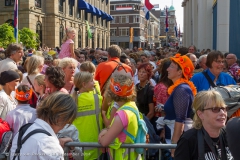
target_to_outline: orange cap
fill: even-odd
[[[133,82],[130,86],[125,85],[123,86],[120,85],[120,83],[116,82],[115,82],[113,78],[111,78],[110,83],[110,88],[113,93],[121,97],[124,97],[129,96],[133,94],[134,84]]]
[[[30,88],[30,90],[26,92],[21,91],[19,92],[17,88],[15,91],[16,95],[15,96],[16,99],[20,101],[27,101],[31,99],[32,97],[32,88]]]
[[[184,77],[188,80],[192,77],[194,68],[194,66],[191,60],[185,55],[181,56],[181,54],[177,53],[175,56],[170,58],[170,59],[178,64],[181,68],[183,72]]]

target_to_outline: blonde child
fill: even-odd
[[[70,27],[68,28],[66,28],[66,33],[64,37],[63,38],[62,43],[63,43],[61,47],[61,50],[59,54],[59,58],[62,59],[66,57],[70,57],[75,58],[74,47],[74,41],[73,41],[75,38],[76,30],[74,28]]]
[[[44,99],[46,86],[44,80],[45,76],[43,75],[39,75],[35,77],[33,85],[34,85],[35,91],[39,94],[37,102],[37,107],[43,99]]]
[[[78,114],[76,119],[74,120],[73,125],[78,129],[80,142],[98,142],[98,135],[102,129],[103,128],[103,124],[101,114],[102,96],[101,96],[97,94],[93,94],[94,86],[93,76],[91,73],[87,72],[78,72],[74,77],[75,92],[73,94],[73,98],[75,101],[78,107]],[[100,155],[100,151],[97,149],[85,149],[84,152],[84,160],[88,160],[97,159]]]

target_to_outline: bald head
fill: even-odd
[[[237,58],[235,54],[231,53],[227,55],[226,58],[227,63],[229,67],[233,65],[233,64],[237,62]]]

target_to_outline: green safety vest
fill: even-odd
[[[122,142],[120,142],[119,138],[115,138],[114,142],[113,143],[109,145],[109,154],[111,159],[118,160],[128,160],[128,157],[129,149],[125,148],[120,148]],[[126,113],[128,120],[128,125],[126,129],[126,130],[134,136],[138,135],[137,134],[138,128],[138,123],[136,115],[131,111],[127,110],[124,110],[125,114]],[[141,155],[140,155],[134,151],[134,148],[130,149],[130,159],[133,160],[140,160],[142,159]],[[117,110],[117,112],[120,111],[123,106],[128,106],[136,109],[137,111],[138,109],[135,103],[136,102],[131,101],[126,103],[121,107]],[[126,136],[126,140],[122,143],[127,144],[132,144],[134,143],[132,139],[130,137]],[[111,125],[113,124],[114,118],[113,119]],[[110,109],[112,106],[111,104],[111,106]]]
[[[73,125],[78,129],[80,142],[98,142],[98,136],[100,132],[103,128],[103,123],[101,114],[102,96],[101,96],[97,94],[93,94],[93,92],[85,92],[78,95],[78,109],[77,118],[74,120]],[[84,147],[84,160],[88,160],[97,159],[100,155],[101,154],[99,150],[99,149],[91,147]]]

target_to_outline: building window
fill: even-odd
[[[97,47],[100,47],[100,34],[98,34],[97,37]]]
[[[96,24],[99,24],[99,18],[100,17],[96,16]]]
[[[105,20],[105,26],[108,27],[108,22],[109,21]]]
[[[72,17],[73,13],[73,3],[71,2],[69,2],[69,15],[71,15]]]
[[[93,23],[94,17],[94,16],[91,12],[91,23]]]
[[[110,36],[116,36],[117,29],[110,29]]]
[[[61,23],[59,31],[59,42],[60,46],[61,46],[64,34],[64,27]]]
[[[88,14],[85,9],[85,20],[89,21],[88,20]]]
[[[41,8],[41,0],[35,0],[35,7]]]
[[[110,10],[114,11],[115,9],[115,5],[110,5]]]
[[[39,44],[41,47],[42,45],[42,26],[41,22],[37,22],[36,27],[36,33],[38,34],[40,43]]]
[[[78,33],[78,46],[80,49],[82,45],[80,44],[82,44],[82,40],[80,39],[82,39],[81,34],[81,30],[79,28]]]
[[[129,36],[129,29],[125,28],[127,29],[119,29],[119,35],[122,36]]]
[[[13,6],[15,2],[15,0],[5,0],[5,6]]]
[[[86,33],[85,40],[85,47],[88,47],[88,32],[86,30],[86,32],[85,35]]]
[[[77,18],[81,19],[81,10],[79,8],[77,11]]]
[[[65,0],[61,0],[57,1],[59,2],[59,12],[63,12],[63,1]]]
[[[139,23],[140,21],[140,16],[133,16],[133,23]]]
[[[127,16],[119,16],[119,23],[129,23],[129,17]]]
[[[103,20],[101,17],[101,25],[103,26],[104,25]]]
[[[138,29],[134,28],[133,31],[133,36],[138,36]]]

